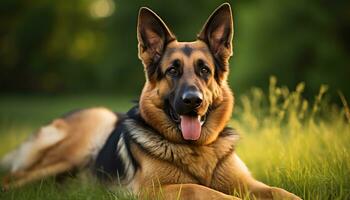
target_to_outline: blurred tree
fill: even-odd
[[[13,0],[1,0],[0,5],[0,89],[2,93],[16,92],[43,92],[48,93],[63,92],[104,92],[138,94],[144,82],[142,65],[137,57],[136,22],[139,7],[147,6],[153,9],[162,17],[177,36],[180,41],[194,40],[196,35],[211,12],[224,0],[198,2],[181,0],[171,1],[163,1],[151,0],[147,1],[95,0],[57,1],[43,0],[35,1]],[[305,80],[311,91],[317,89],[321,83],[327,83],[334,89],[339,89],[349,96],[348,78],[350,71],[350,24],[350,1],[282,0],[251,0],[247,1],[230,1],[234,11],[235,27],[235,42],[230,81],[234,89],[240,93],[254,85],[267,87],[269,75],[275,74],[281,82],[293,86],[300,81]]]
[[[305,81],[309,94],[316,93],[309,90],[317,90],[322,83],[330,84],[332,90],[339,89],[350,95],[349,81],[350,69],[350,41],[348,36],[350,35],[350,1],[319,1],[313,0],[309,1],[297,0],[292,1],[260,0],[255,0],[247,3],[240,3],[236,9],[236,38],[235,55],[233,61],[233,73],[231,73],[231,82],[238,91],[244,91],[253,85],[264,86],[266,87],[268,83],[267,79],[270,74],[274,74],[284,83],[294,87],[299,81]]]

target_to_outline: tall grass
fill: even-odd
[[[240,131],[242,139],[238,147],[238,153],[248,166],[255,177],[271,185],[284,188],[306,199],[350,199],[350,125],[345,116],[347,107],[341,108],[331,104],[323,98],[328,88],[323,84],[313,101],[307,101],[302,95],[305,86],[303,82],[296,86],[295,90],[291,91],[286,87],[278,87],[276,77],[271,77],[268,95],[258,88],[252,89],[250,93],[239,98],[242,106],[234,115],[232,125]]]
[[[230,125],[240,132],[241,138],[237,148],[238,154],[247,165],[255,178],[273,186],[281,187],[298,195],[305,199],[343,199],[350,199],[350,127],[349,110],[345,97],[340,94],[344,107],[334,105],[327,100],[327,86],[323,85],[313,99],[309,101],[303,97],[304,83],[298,84],[295,89],[291,90],[284,86],[278,86],[276,78],[271,77],[269,91],[265,92],[258,88],[253,88],[248,94],[238,97],[234,114]],[[69,97],[51,98],[31,97],[5,97],[0,99],[0,156],[15,146],[21,141],[42,122],[47,122],[52,118],[76,107],[85,107],[97,105],[106,105],[117,111],[124,111],[132,105],[127,98],[109,97],[98,97]],[[56,183],[51,179],[35,183],[19,189],[0,194],[0,199],[129,199],[133,197],[117,189],[111,190],[99,184],[94,179],[84,176],[79,179],[71,179],[62,184]]]

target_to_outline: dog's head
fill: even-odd
[[[179,42],[165,24],[154,12],[147,8],[140,8],[138,19],[138,27],[139,57],[144,65],[146,76],[146,82],[140,98],[140,106],[141,114],[145,121],[171,141],[176,142],[191,141],[196,144],[208,144],[215,140],[230,118],[233,106],[233,97],[227,83],[229,67],[228,61],[232,54],[233,21],[230,5],[226,3],[217,8],[209,18],[194,42]]]

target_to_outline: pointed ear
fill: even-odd
[[[221,67],[224,67],[224,71],[228,70],[228,60],[232,54],[232,49],[233,27],[233,22],[231,8],[228,3],[224,3],[215,10],[208,19],[198,36],[198,39],[204,41],[208,45],[210,50],[214,56],[217,61],[220,62]]]
[[[158,62],[165,49],[166,45],[171,41],[176,39],[174,35],[170,31],[160,17],[156,15],[153,11],[143,6],[139,11],[137,31],[139,57],[142,61],[145,67],[148,68],[153,62],[153,64]]]

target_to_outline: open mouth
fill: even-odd
[[[167,113],[172,121],[177,124],[181,132],[184,139],[187,140],[197,140],[200,138],[201,130],[202,125],[205,123],[207,116],[208,112],[203,116],[198,115],[196,111],[191,112],[184,115],[180,115],[176,113],[174,109],[170,106],[168,106],[169,110],[168,109]]]

